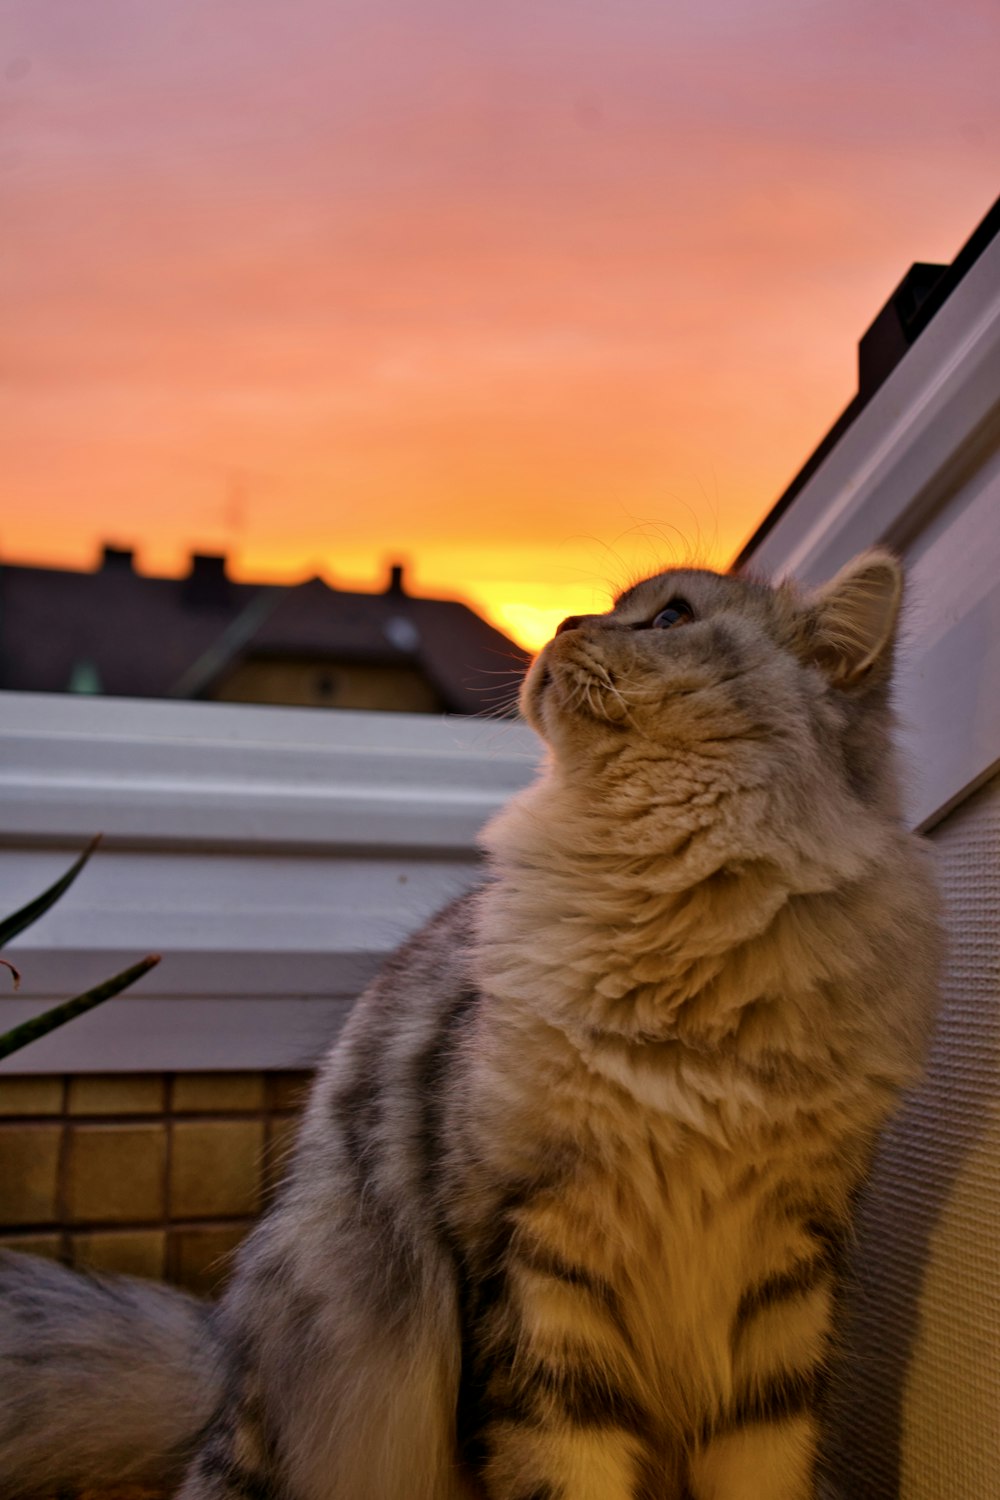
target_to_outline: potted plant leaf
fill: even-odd
[[[140,961],[102,983],[31,1018],[0,1034],[0,1060],[123,991],[160,961],[160,955],[148,955]],[[24,906],[7,917],[0,919],[0,949],[44,915],[66,892],[80,874],[100,842],[100,835],[96,835],[68,870],[50,887]],[[11,972],[15,990],[20,982],[19,971],[8,960],[0,958],[0,963]]]

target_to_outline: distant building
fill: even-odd
[[[180,579],[149,576],[136,571],[131,551],[107,546],[97,571],[83,572],[14,565],[0,566],[0,688],[21,691],[102,693],[116,696],[189,698],[305,706],[470,714],[511,709],[526,658],[517,645],[462,603],[414,597],[406,592],[402,567],[394,566],[383,594],[344,592],[317,578],[289,587],[234,582],[228,575],[225,556],[194,554],[188,574]]]

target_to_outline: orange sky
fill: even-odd
[[[608,586],[684,555],[724,565],[854,392],[856,341],[913,259],[950,260],[998,191],[1000,8],[991,0],[938,4],[760,0],[619,0],[615,5],[509,0],[501,7],[451,0],[183,0],[140,6],[133,0],[8,0],[0,49],[0,484],[0,558],[90,566],[102,540],[136,546],[144,568],[176,572],[191,548],[227,550],[240,577],[326,576],[337,583],[378,586],[389,558],[407,557],[415,587],[464,596],[521,639],[536,644],[564,614],[602,606]]]

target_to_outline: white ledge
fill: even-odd
[[[531,775],[539,753],[536,739],[524,725],[406,714],[341,712],[0,693],[0,836],[34,841],[79,839],[101,830],[108,843],[325,848],[376,847],[430,851],[469,850],[484,820]]]
[[[539,744],[525,725],[465,719],[0,693],[0,912],[12,911],[52,883],[91,834],[103,833],[103,845],[69,893],[10,947],[24,978],[20,993],[0,997],[0,1030],[106,978],[148,952],[162,952],[163,962],[130,991],[0,1063],[0,1073],[300,1067],[314,1060],[329,1042],[357,994],[387,954],[433,911],[482,877],[475,840],[484,822],[536,772]]]

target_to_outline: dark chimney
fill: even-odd
[[[225,555],[192,553],[190,570],[183,582],[183,596],[186,603],[192,608],[227,608],[231,602],[231,589],[226,570],[227,559]]]
[[[923,307],[948,267],[932,263],[915,263],[861,338],[858,347],[858,394],[867,402],[899,362],[925,326],[927,317]]]
[[[404,587],[404,565],[400,563],[395,563],[390,566],[388,583],[385,592],[390,595],[403,595],[407,592]]]
[[[105,544],[102,552],[101,569],[132,572],[134,568],[134,551],[130,548],[122,548],[111,545]]]

